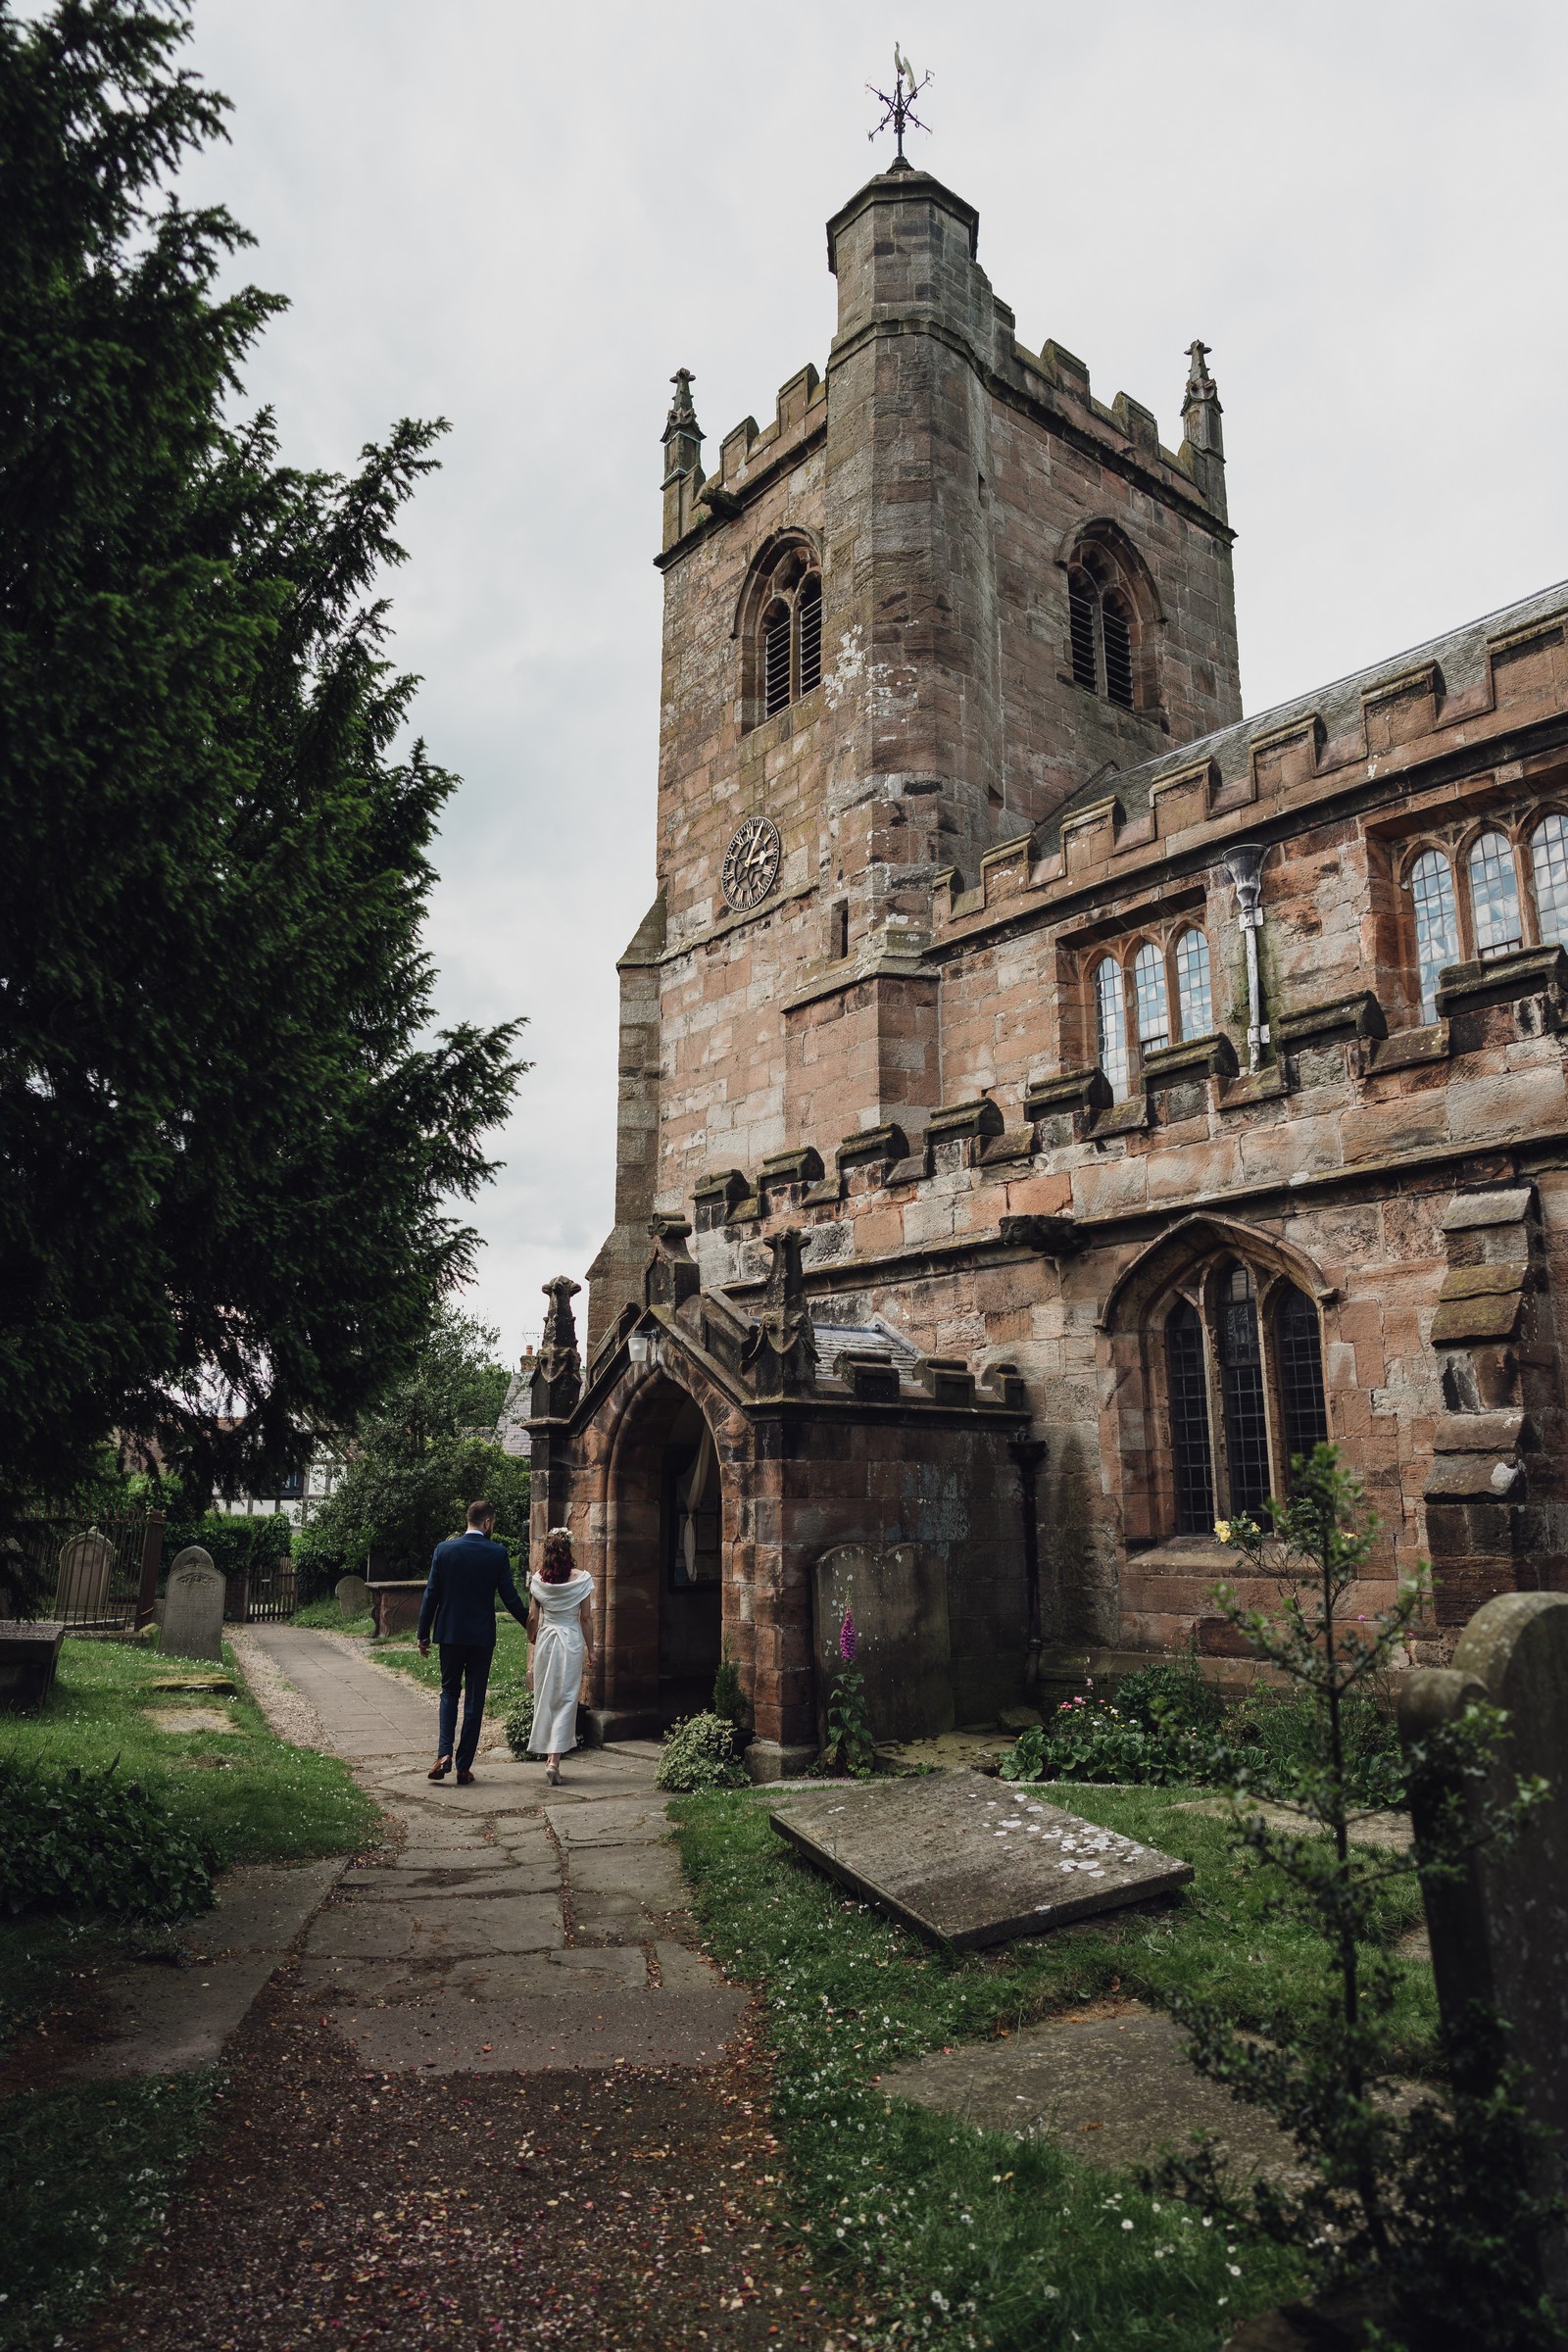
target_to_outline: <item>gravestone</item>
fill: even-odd
[[[1550,1792],[1525,1819],[1512,1845],[1471,1853],[1461,1878],[1433,1879],[1423,1886],[1440,2010],[1449,2031],[1459,2026],[1471,2001],[1479,2001],[1508,2024],[1507,2054],[1523,2070],[1518,2097],[1528,2116],[1559,2136],[1545,2185],[1561,2189],[1568,2139],[1568,1594],[1539,1592],[1498,1594],[1478,1609],[1459,1638],[1451,1667],[1409,1675],[1399,1703],[1400,1730],[1408,1742],[1461,1713],[1468,1697],[1483,1694],[1509,1716],[1506,1734],[1492,1767],[1492,1794],[1506,1801],[1516,1776],[1544,1778]],[[1547,2280],[1560,2306],[1568,2303],[1568,2233],[1558,2229],[1546,2250]]]
[[[356,1574],[348,1574],[337,1581],[334,1591],[344,1620],[350,1620],[363,1615],[370,1608],[370,1589],[367,1580]]]
[[[838,1645],[846,1609],[853,1615],[858,1643],[854,1667],[863,1678],[872,1736],[879,1742],[934,1738],[954,1729],[954,1714],[946,1564],[934,1547],[905,1544],[893,1546],[838,1544],[821,1556],[814,1569],[814,1610],[817,1690],[825,1696],[844,1662]]]
[[[43,1705],[52,1691],[66,1626],[60,1621],[41,1622],[0,1619],[0,1711],[19,1711]]]
[[[162,1653],[221,1660],[225,1580],[203,1547],[189,1545],[178,1554],[170,1571],[159,1646]]]
[[[55,1615],[68,1622],[93,1622],[106,1614],[116,1548],[112,1541],[95,1528],[70,1539],[61,1549]]]
[[[959,1949],[975,1948],[1053,1929],[1082,1917],[1176,1890],[1193,1877],[1193,1866],[1047,1803],[1031,1786],[1012,1788],[974,1771],[866,1785],[841,1784],[785,1800],[772,1811],[772,1827],[814,1865],[907,1926]]]

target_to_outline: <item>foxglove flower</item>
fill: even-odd
[[[856,1657],[858,1645],[858,1633],[851,1610],[846,1607],[839,1634],[839,1648],[842,1659],[848,1664],[853,1664]]]

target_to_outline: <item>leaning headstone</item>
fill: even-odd
[[[351,1620],[368,1613],[370,1603],[370,1587],[366,1579],[356,1574],[347,1574],[338,1581],[334,1590],[341,1613],[345,1620]]]
[[[1421,1671],[1408,1677],[1399,1700],[1400,1727],[1409,1741],[1461,1713],[1468,1698],[1482,1694],[1508,1714],[1507,1732],[1493,1764],[1493,1796],[1506,1801],[1517,1776],[1542,1778],[1548,1786],[1547,1799],[1527,1815],[1512,1844],[1472,1852],[1461,1879],[1435,1878],[1423,1886],[1437,1992],[1446,2027],[1459,2029],[1472,2002],[1480,2002],[1508,2025],[1507,2055],[1521,2070],[1519,2098],[1526,2114],[1558,2137],[1547,2187],[1563,2185],[1563,2150],[1568,2148],[1568,1594],[1536,1592],[1500,1594],[1485,1603],[1471,1618],[1456,1645],[1451,1668]],[[1568,2232],[1558,2230],[1547,2250],[1547,2279],[1560,2304],[1568,2300]]]
[[[61,1549],[55,1614],[64,1621],[77,1623],[98,1621],[106,1612],[116,1549],[112,1541],[95,1528],[70,1539]]]
[[[1176,1890],[1193,1877],[1193,1866],[1043,1801],[1030,1786],[1013,1788],[970,1770],[934,1777],[857,1785],[847,1783],[786,1799],[772,1813],[772,1826],[813,1864],[904,1924],[959,1949],[982,1947],[1054,1928],[1082,1917]]]
[[[177,1555],[170,1571],[159,1647],[163,1653],[217,1660],[221,1660],[225,1580],[203,1547],[188,1546]]]

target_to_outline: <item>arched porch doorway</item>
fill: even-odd
[[[662,1373],[650,1381],[628,1410],[612,1453],[608,1517],[607,1701],[617,1712],[648,1713],[663,1725],[710,1705],[722,1643],[722,1501],[719,1460],[711,1430],[694,1397]]]

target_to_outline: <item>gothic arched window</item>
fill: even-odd
[[[1315,1446],[1327,1442],[1327,1419],[1318,1312],[1310,1299],[1295,1286],[1286,1285],[1274,1309],[1280,1400],[1288,1463],[1310,1456]]]
[[[1254,1284],[1247,1266],[1236,1263],[1223,1278],[1219,1303],[1221,1367],[1230,1512],[1261,1518],[1271,1490],[1263,1353]]]
[[[1459,939],[1451,870],[1446,858],[1437,850],[1427,850],[1415,860],[1408,877],[1414,910],[1421,1006],[1424,1019],[1430,1022],[1437,1019],[1436,994],[1440,972],[1459,959]]]
[[[1179,1299],[1167,1317],[1165,1330],[1172,1447],[1175,1474],[1177,1533],[1207,1535],[1215,1520],[1213,1470],[1203,1326],[1197,1308],[1186,1298]]]
[[[811,548],[795,539],[784,546],[748,588],[747,599],[753,618],[749,626],[742,622],[746,675],[742,689],[750,726],[770,718],[820,684],[822,671],[822,581]]]
[[[1136,707],[1136,661],[1139,633],[1137,605],[1116,564],[1103,548],[1089,545],[1068,567],[1069,645],[1074,683],[1126,709]]]
[[[1137,1014],[1137,1033],[1141,1053],[1157,1050],[1170,1044],[1170,1022],[1164,958],[1154,942],[1146,942],[1138,950],[1132,968]]]
[[[1107,956],[1099,963],[1094,976],[1098,1061],[1118,1101],[1126,1097],[1130,1073],[1122,987],[1122,969],[1114,957]]]
[[[1511,843],[1503,832],[1494,829],[1482,833],[1472,845],[1467,860],[1477,955],[1484,960],[1520,947],[1523,938],[1518,883]]]
[[[1551,811],[1539,823],[1531,838],[1532,868],[1540,939],[1543,944],[1551,945],[1568,942],[1568,821],[1560,812]]]
[[[1181,934],[1176,943],[1176,961],[1180,1033],[1183,1040],[1210,1035],[1213,1027],[1209,954],[1205,934],[1197,928],[1190,928]]]

